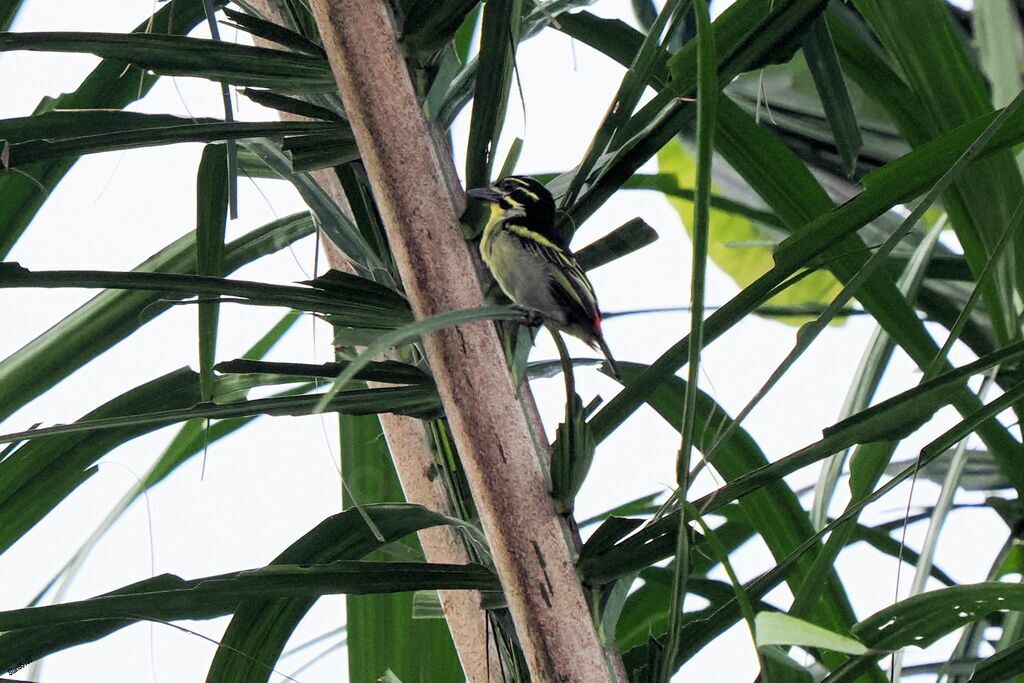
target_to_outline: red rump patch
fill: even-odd
[[[597,331],[600,333],[602,332],[601,323],[601,319],[600,315],[595,315],[594,321],[594,325]]]

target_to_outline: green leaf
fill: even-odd
[[[339,391],[376,357],[393,347],[413,341],[426,334],[457,325],[488,320],[522,320],[522,312],[510,306],[485,306],[480,308],[459,310],[435,315],[416,321],[381,336],[368,346],[353,360],[345,368],[335,379],[328,391],[323,394],[317,411],[326,410],[329,403]]]
[[[208,297],[231,297],[223,300],[249,305],[293,308],[302,311],[329,314],[340,324],[380,330],[394,329],[410,320],[412,315],[405,300],[387,288],[360,277],[332,272],[318,280],[300,285],[280,285],[207,276],[129,271],[31,271],[15,263],[0,263],[0,288],[38,287],[43,288],[98,288],[153,291],[183,299],[193,296]]]
[[[572,510],[575,499],[587,476],[595,454],[596,444],[585,420],[586,410],[579,396],[575,391],[573,383],[570,379],[567,383],[567,389],[572,389],[571,396],[568,400],[563,421],[558,425],[550,451],[551,495],[556,509],[560,513]]]
[[[769,246],[752,246],[758,243],[764,243],[767,238],[750,219],[718,209],[711,209],[711,218],[709,254],[713,262],[736,282],[741,288],[749,285],[774,266],[773,249]],[[830,302],[842,287],[830,273],[820,271],[812,273],[768,299],[766,303],[771,306],[795,306]],[[696,177],[696,166],[694,158],[679,141],[673,140],[657,154],[659,172],[672,175],[679,187],[693,187]],[[674,197],[666,197],[678,214],[688,233],[692,234],[691,216],[693,209],[692,201]],[[783,323],[798,324],[803,320],[782,318]]]
[[[426,96],[423,100],[422,109],[428,121],[435,122],[447,97],[452,86],[462,73],[461,71],[463,64],[454,45],[449,44],[444,47],[440,57],[440,64],[427,92]],[[471,14],[475,16],[476,10]]]
[[[227,148],[220,144],[205,147],[200,163],[197,179],[196,266],[197,276],[224,277],[224,252],[229,190]],[[199,357],[201,392],[203,401],[211,401],[213,394],[213,366],[215,362],[219,303],[215,302],[200,302],[198,309]]]
[[[704,327],[709,342],[727,330],[801,267],[817,256],[839,245],[857,229],[899,203],[906,201],[928,187],[972,144],[995,117],[989,116],[967,124],[871,174],[865,181],[866,190],[850,201],[817,218],[813,212],[808,215],[808,200],[820,196],[827,202],[819,187],[816,193],[786,191],[787,201],[806,223],[802,229],[781,244],[775,255],[776,267],[711,315]],[[890,280],[883,289],[861,288],[859,296],[884,326],[922,366],[931,361],[937,350],[933,341],[907,304],[895,305],[902,299],[885,292],[896,289]],[[667,351],[644,373],[611,400],[592,419],[602,426],[596,430],[599,440],[611,425],[620,423],[668,376],[672,374],[683,364],[688,341],[685,337]],[[985,147],[989,150],[1020,140],[1024,121],[1019,111],[1000,130]],[[979,431],[987,443],[991,442],[1008,458],[1016,449],[1003,428],[990,424]],[[965,394],[958,398],[958,406],[969,412],[977,407],[977,400]],[[792,181],[792,174],[780,173],[777,165],[772,169],[762,168],[763,174],[775,173],[775,184],[781,175]],[[849,263],[842,260],[829,263],[835,268],[849,268]],[[728,100],[722,99],[720,113],[728,111]],[[785,219],[781,203],[773,207]],[[856,252],[845,252],[844,259],[856,257]],[[736,149],[753,151],[749,144]],[[726,138],[724,127],[717,139]],[[844,270],[852,277],[854,270]]]
[[[959,367],[918,385],[824,429],[822,434],[827,438],[838,438],[851,443],[865,443],[898,439],[912,432],[932,416],[941,407],[950,403],[955,395],[955,388],[972,376],[1004,362],[1011,362],[1024,354],[1024,342],[1018,342],[968,364]]]
[[[586,246],[576,253],[577,260],[582,268],[587,272],[630,254],[656,241],[658,237],[657,232],[640,217],[628,221],[611,232]]]
[[[333,378],[346,368],[347,363],[308,364],[239,359],[220,363],[213,369],[223,375],[246,374],[260,376],[260,384],[304,381],[320,378]],[[432,384],[432,378],[418,367],[397,361],[388,361],[371,362],[358,372],[355,379],[370,382],[398,384]]]
[[[916,472],[916,467],[909,467],[870,495],[851,505],[841,516],[805,541],[784,559],[779,560],[777,566],[744,587],[753,600],[759,599],[786,577],[792,570],[795,563],[803,557],[806,552],[817,545],[822,536],[846,524],[867,505],[886,495]],[[922,466],[955,443],[961,440],[985,420],[1003,411],[1024,395],[1024,383],[976,412],[922,449],[921,458]],[[739,618],[739,612],[736,600],[732,599],[686,625],[684,631],[687,650],[681,654],[681,660],[686,659]],[[704,509],[713,509],[721,497],[717,492],[695,503]],[[655,527],[671,527],[672,520],[679,520],[677,516],[666,518],[652,525],[645,533],[650,536]],[[873,644],[861,634],[854,632],[869,648]],[[858,675],[870,670],[875,671],[870,665],[859,670]],[[670,528],[670,532],[674,535],[676,529]]]
[[[218,648],[210,675],[223,671],[249,671],[249,676],[262,675],[265,681],[272,663],[245,658],[247,643],[282,635],[276,630],[289,615],[295,619],[286,630],[288,635],[318,594],[341,591],[410,590],[458,585],[496,588],[496,581],[491,573],[473,565],[460,568],[414,563],[369,563],[357,561],[373,550],[423,528],[449,523],[448,519],[414,505],[380,505],[359,511],[352,510],[330,517],[294,543],[265,568],[188,581],[167,574],[143,581],[96,598],[71,603],[0,613],[0,647],[0,667],[6,669],[80,643],[93,641],[140,619],[171,620],[193,618],[208,618],[236,612],[223,642],[230,646]],[[363,514],[369,515],[385,540],[379,541],[364,521]],[[237,639],[235,628],[244,621],[243,639]],[[214,680],[246,680],[250,678],[231,677]]]
[[[812,25],[803,41],[803,51],[810,71],[814,79],[822,104],[847,175],[852,177],[856,168],[857,156],[863,144],[858,123],[839,63],[835,48],[826,22],[823,16],[819,16]]]
[[[172,473],[175,469],[197,453],[204,451],[208,446],[246,425],[253,417],[219,421],[208,425],[207,420],[195,420],[185,423],[148,471],[131,490],[124,495],[66,563],[48,583],[39,596],[45,595],[60,580],[71,581],[95,545],[136,499]],[[250,349],[246,355],[258,358],[266,354],[294,324],[298,319],[298,314],[293,312],[287,314]],[[298,385],[278,395],[292,395],[305,393],[313,387],[307,385]],[[97,459],[102,455],[98,453],[93,458]]]
[[[673,77],[670,88],[665,88],[632,118],[624,137],[630,141],[596,171],[597,178],[571,209],[569,218],[578,224],[586,219],[618,188],[685,126],[691,124],[696,110],[686,99],[693,96],[696,86],[696,41],[691,41],[672,57],[669,64]],[[716,51],[718,56],[718,82],[723,87],[740,73],[778,57],[778,41],[796,38],[825,7],[825,0],[797,0],[779,4],[771,0],[740,0],[726,9],[714,22]],[[597,50],[605,51],[605,41],[592,43]],[[619,59],[612,51],[609,56]]]
[[[439,417],[441,408],[436,390],[429,385],[412,385],[402,387],[345,391],[335,393],[325,401],[321,395],[268,398],[219,404],[211,403],[200,403],[190,408],[163,410],[146,413],[128,413],[117,416],[0,435],[0,443],[33,440],[51,436],[87,433],[97,430],[108,430],[137,427],[162,426],[197,418],[224,419],[243,417],[257,414],[299,416],[317,414],[323,412],[339,412],[358,415],[387,412],[423,418]]]
[[[815,683],[815,677],[808,668],[803,666],[787,654],[787,648],[776,646],[767,646],[758,650],[761,656],[763,668],[763,679],[781,683]]]
[[[322,47],[308,39],[303,35],[278,24],[265,20],[255,15],[237,11],[230,8],[224,8],[223,12],[230,21],[226,23],[243,29],[252,35],[291,49],[297,51],[326,59],[326,55]]]
[[[418,506],[399,504],[364,505],[361,510],[350,509],[328,519],[281,554],[272,563],[293,564],[360,559],[389,543],[399,540],[418,530],[452,521]],[[276,661],[295,628],[314,602],[304,598],[277,601],[247,600],[238,607],[221,641],[224,646],[218,649],[208,674],[207,681],[266,681],[267,669],[261,662]],[[369,515],[374,525],[372,530],[362,516]]]
[[[355,681],[372,681],[389,667],[407,681],[461,680],[464,675],[436,594],[431,592],[441,619],[418,619],[416,601],[423,593],[413,595],[408,593],[383,595],[349,596],[345,603],[348,637],[347,646],[349,679]],[[339,416],[339,430],[342,479],[344,483],[343,502],[346,507],[386,502],[405,502],[405,497],[378,416]],[[415,536],[410,535],[400,542],[416,557],[422,557],[422,550]],[[391,547],[366,556],[370,560],[384,560]],[[253,652],[257,659],[273,658],[274,652]]]
[[[928,647],[944,635],[993,613],[1007,610],[1024,611],[1024,585],[996,582],[989,582],[941,589],[917,595],[885,608],[857,624],[853,630],[853,635],[870,648],[870,652],[851,660],[829,677],[829,683],[855,681],[861,672],[890,651],[909,646]]]
[[[837,430],[837,432],[811,445],[730,483],[697,502],[714,507],[728,502],[755,490],[768,481],[773,481],[815,462],[847,446],[846,440],[853,436],[848,430]],[[922,451],[918,465],[924,466],[976,430],[980,424],[1007,407],[1024,392],[1024,383],[1016,385],[1000,397],[970,414],[938,438],[929,443]],[[850,506],[839,519],[846,519],[862,509],[865,504],[907,477],[916,470],[916,466],[905,470],[871,495]]]
[[[434,0],[413,0],[405,14],[401,42],[407,53],[425,63],[431,55],[453,39],[456,32],[476,7],[479,0],[449,0],[439,3]]]
[[[773,612],[761,612],[756,615],[756,636],[758,646],[775,645],[794,645],[821,648],[853,655],[860,655],[866,652],[867,648],[857,640],[834,632],[803,620],[795,618],[783,613]]]
[[[0,174],[0,252],[0,259],[8,253],[47,197],[47,192],[55,187],[74,163],[75,159],[64,159],[56,161],[29,165],[21,169],[32,181],[18,174]],[[55,98],[44,98],[35,109],[35,115],[52,110],[119,109],[144,96],[155,82],[157,78],[136,67],[127,67],[123,62],[108,60],[98,65],[83,81],[76,91],[62,94]],[[206,16],[203,0],[175,0],[174,4],[167,4],[133,30],[137,32],[180,34],[187,33]],[[21,3],[13,2],[9,11]],[[0,29],[8,29],[0,21]],[[213,3],[218,6],[223,3],[218,0]],[[41,191],[37,183],[47,190]]]
[[[496,148],[505,117],[512,78],[515,53],[521,26],[522,0],[490,0],[484,5],[481,33],[479,59],[466,157],[466,187],[483,187],[490,182]]]
[[[195,120],[159,114],[155,115],[123,112],[50,112],[29,117],[0,120],[0,136],[10,142],[8,167],[21,169],[35,164],[95,153],[186,142],[212,142],[226,140],[270,137],[326,131],[344,131],[337,123],[313,121],[271,122],[226,122],[213,119]]]
[[[96,472],[95,462],[115,447],[154,428],[148,425],[123,425],[119,428],[97,433],[73,434],[23,443],[0,462],[0,551],[5,550],[54,508],[72,491]],[[200,399],[198,377],[194,372],[182,369],[151,381],[112,400],[87,414],[82,420],[89,421],[114,419],[131,411],[186,409]]]
[[[879,327],[875,327],[861,360],[855,372],[857,379],[848,391],[842,407],[842,416],[848,416],[864,410],[870,403],[890,362],[895,346],[893,339]],[[932,260],[940,235],[939,226],[934,226],[928,236],[915,248],[897,285],[902,293],[910,301],[917,300],[926,272],[927,264]],[[849,453],[845,452],[831,457],[823,464],[815,489],[815,495],[811,510],[811,519],[816,529],[823,526],[839,479]],[[892,448],[876,449],[874,454],[880,459],[890,459],[896,445],[892,443]],[[810,584],[806,584],[805,590],[810,591]]]
[[[20,407],[45,391],[167,309],[172,305],[161,291],[106,291],[95,297],[22,348],[0,362],[0,419],[4,419]],[[255,230],[228,244],[225,253],[226,272],[230,272],[259,257],[285,248],[297,240],[314,232],[313,222],[307,212],[282,218]],[[187,273],[195,267],[195,235],[191,234],[178,240],[137,267],[134,273],[157,272]]]
[[[198,77],[243,86],[262,87],[281,92],[298,93],[334,92],[337,87],[326,59],[321,56],[315,56],[212,40],[150,33],[121,34],[117,33],[27,32],[0,34],[0,52],[23,50],[53,52],[88,53],[107,59],[129,63],[162,75]]]
[[[976,0],[973,15],[978,47],[978,54],[981,67],[991,87],[991,104],[997,108],[1002,107],[1009,103],[1020,89],[1022,84],[1016,56],[1024,50],[1018,13],[1011,4],[1000,0]]]
[[[930,139],[992,112],[992,107],[984,80],[962,36],[954,27],[949,8],[940,0],[927,0],[911,3],[892,3],[873,0],[856,0],[855,5],[873,29],[910,89],[925,109],[914,124]],[[1001,227],[1006,225],[1024,189],[1020,173],[1009,150],[991,154],[984,162],[972,164],[971,173],[962,175],[943,197],[952,224],[974,273],[980,273],[989,252],[997,241]],[[986,286],[984,297],[999,340],[1005,342],[1016,338],[1014,290],[1024,284],[1024,276],[1011,270],[1001,273],[1000,282]],[[905,35],[921,34],[922,40],[904,40]],[[1024,256],[1024,246],[1016,244],[1017,258]]]
[[[8,31],[20,8],[24,0],[0,0],[0,31]]]
[[[665,652],[660,668],[664,682],[668,683],[680,650],[683,615],[682,610],[685,601],[690,570],[689,519],[697,521],[737,590],[737,599],[751,629],[753,616],[746,594],[740,587],[728,559],[698,511],[686,502],[693,474],[691,461],[694,449],[696,414],[701,410],[697,397],[702,355],[710,222],[710,195],[712,191],[712,171],[717,105],[721,95],[716,77],[717,57],[708,4],[705,0],[695,0],[692,5],[696,23],[697,77],[696,163],[691,235],[692,248],[690,290],[690,330],[687,354],[687,380],[683,392],[683,404],[679,431],[681,443],[676,456],[676,488],[672,496],[681,500],[680,521],[677,533],[672,595]]]
[[[797,497],[780,477],[760,480],[760,486],[746,490],[739,503],[750,525],[762,536],[777,561],[783,560],[814,535],[814,531]],[[717,436],[732,423],[728,413],[703,392],[698,390],[694,446],[705,453],[716,443],[715,469],[727,482],[739,482],[772,466],[757,444],[741,426],[722,441]],[[580,568],[589,582],[601,582],[640,569],[673,553],[678,525],[678,514],[656,522],[596,558],[581,557]],[[673,377],[657,389],[648,402],[671,427],[679,429],[686,381],[678,377]],[[831,628],[845,628],[852,620],[852,612],[841,589],[836,582],[829,581],[824,591],[821,613]],[[704,498],[696,506],[707,514],[726,505],[720,496],[729,490],[728,484],[715,494]],[[813,562],[809,557],[800,561],[785,577],[796,590]],[[621,368],[624,379],[629,382],[641,372],[643,365],[623,363]]]
[[[1018,640],[1010,646],[977,663],[971,676],[970,683],[1001,683],[1012,680],[1024,671],[1024,640]]]
[[[350,133],[346,135],[339,135],[334,133],[294,136],[285,138],[282,148],[291,158],[292,169],[297,172],[328,168],[332,168],[359,159],[360,155],[358,148]]]
[[[397,281],[392,271],[355,224],[339,207],[337,203],[308,173],[294,171],[290,157],[276,145],[267,140],[253,139],[243,144],[282,178],[291,182],[319,222],[318,226],[343,253],[354,267],[358,275],[397,289]]]
[[[172,586],[152,591],[138,591],[123,595],[108,595],[81,601],[0,612],[0,629],[8,631],[97,620],[150,618],[177,619],[192,617],[205,618],[229,612],[244,600],[300,598],[330,594],[367,594],[450,588],[484,590],[496,590],[501,586],[490,571],[479,565],[451,565],[409,562],[342,561],[323,564],[274,564],[267,567],[185,581],[174,577]]]
[[[343,122],[343,117],[332,110],[302,100],[266,90],[250,88],[241,88],[238,92],[254,102],[266,107],[308,118],[326,121]]]
[[[674,0],[665,4],[658,14],[632,58],[618,89],[575,172],[562,199],[562,206],[572,206],[600,157],[610,151],[614,151],[621,143],[621,131],[632,115],[642,95],[654,77],[657,68],[664,64],[664,53],[661,40],[670,21],[678,18],[683,9],[683,3]]]

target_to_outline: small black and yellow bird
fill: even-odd
[[[555,204],[551,194],[542,183],[532,178],[521,176],[509,176],[488,187],[468,190],[467,195],[491,204],[491,214],[480,241],[480,251],[483,259],[504,292],[516,305],[538,315],[545,324],[580,338],[589,345],[602,351],[616,376],[620,375],[617,365],[603,337],[600,312],[592,285],[578,263],[569,247],[555,229]]]

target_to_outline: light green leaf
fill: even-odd
[[[783,613],[769,612],[759,612],[755,619],[757,646],[778,645],[796,645],[804,647],[816,647],[849,654],[858,655],[867,652],[867,648],[856,639],[833,632],[803,620],[795,618]]]
[[[754,222],[739,214],[712,207],[710,214],[710,233],[709,254],[712,261],[741,287],[747,287],[774,266],[771,246],[754,246],[772,239],[760,230]],[[820,271],[809,275],[768,300],[767,305],[784,306],[815,304],[828,304],[842,287],[831,273]],[[678,140],[673,140],[658,153],[659,172],[673,175],[680,187],[693,187],[696,180],[696,161]],[[692,228],[688,221],[693,214],[692,201],[669,195],[667,200],[678,213],[692,238]],[[791,324],[799,324],[803,318],[777,318]],[[713,183],[713,192],[718,190]]]

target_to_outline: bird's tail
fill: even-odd
[[[619,368],[611,352],[602,335],[598,334],[595,338],[596,342],[611,368],[613,374],[616,379],[621,379]]]

